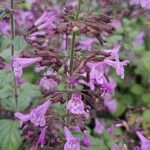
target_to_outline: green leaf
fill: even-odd
[[[145,102],[146,106],[150,107],[150,93],[144,93],[146,94],[142,95],[142,100],[144,104]]]
[[[13,92],[13,90],[11,86],[9,85],[5,85],[0,91],[0,99],[4,99],[9,97],[12,96]]]
[[[107,146],[104,144],[103,140],[101,140],[101,139],[96,137],[90,136],[91,142],[92,143],[91,148],[90,150],[100,150],[98,149],[105,150],[109,150]]]
[[[27,45],[26,41],[24,40],[23,36],[16,36],[13,42],[15,50],[20,51],[24,50],[24,49]]]
[[[4,108],[8,111],[10,111],[14,112],[16,108],[15,98],[14,97],[10,97],[1,101],[1,104],[3,107]],[[18,98],[18,105],[19,111],[22,111],[26,109],[30,104],[30,99],[29,95],[23,95],[21,94]]]
[[[133,84],[135,85],[131,86],[131,89],[130,89],[133,94],[137,95],[141,95],[144,91],[144,90],[142,86],[138,84]]]
[[[0,70],[0,87],[2,87],[9,84],[13,81],[13,75],[11,71],[7,70]]]
[[[57,103],[52,106],[52,107],[57,114],[62,115],[62,116],[66,114],[66,110],[65,106],[58,103]]]
[[[6,49],[11,43],[11,40],[9,36],[5,35],[1,35],[0,38],[0,50]]]
[[[0,52],[0,56],[6,60],[8,60],[8,62],[9,62],[11,55],[11,51],[8,47],[8,49],[4,49]]]
[[[146,68],[149,73],[150,71],[149,63],[150,61],[150,52],[145,52],[141,60],[142,65]]]
[[[22,142],[22,139],[20,130],[18,129],[19,127],[19,125],[17,121],[5,120],[0,120],[0,150],[19,150],[19,148]]]
[[[41,95],[40,88],[38,86],[28,83],[23,84],[20,88],[20,92],[21,90],[22,95],[26,95],[32,97],[32,98],[34,97],[38,97]]]
[[[19,95],[18,100],[18,105],[19,111],[23,111],[24,110],[29,106],[32,99],[32,98],[39,97],[41,94],[39,87],[38,87],[35,85],[27,83],[26,83],[22,85],[18,91],[19,94],[17,95]],[[16,97],[12,96],[10,97],[9,97],[5,99],[4,98],[1,102],[1,104],[6,110],[10,111],[13,111],[14,112],[16,107],[15,98]],[[7,95],[8,94],[9,96],[9,93],[5,93],[7,94],[4,94],[4,96],[2,95],[3,97]]]

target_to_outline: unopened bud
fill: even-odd
[[[73,32],[78,32],[79,30],[79,29],[76,25],[73,29]]]

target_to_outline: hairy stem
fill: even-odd
[[[11,56],[15,55],[14,54],[14,46],[13,42],[15,37],[15,26],[14,11],[14,0],[11,0],[11,12],[12,10],[10,18],[11,28]],[[14,79],[14,93],[15,101],[15,105],[16,113],[18,110],[18,96],[17,87],[16,78],[14,74],[15,73],[13,73]],[[12,72],[13,72],[13,68],[14,69],[12,65]]]
[[[73,31],[72,39],[71,46],[70,62],[69,71],[70,76],[74,75],[73,74],[74,64],[74,55],[75,51],[74,53],[75,46],[76,36],[76,31]],[[77,11],[75,18],[75,21],[77,21],[79,17],[82,3],[82,0],[78,0],[78,4]],[[67,122],[68,127],[70,123],[69,115],[69,112],[68,111]],[[73,86],[68,87],[72,90],[73,90],[72,87]],[[70,94],[68,94],[68,99],[69,101]]]

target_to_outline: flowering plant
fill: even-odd
[[[123,53],[130,45],[128,36],[126,32],[130,25],[127,20],[120,20],[127,16],[136,17],[135,12],[128,9],[131,7],[138,7],[146,18],[150,8],[150,3],[146,0],[125,2],[106,0],[99,1],[93,0],[83,0],[62,2],[51,1],[27,0],[21,2],[12,0],[9,2],[2,1],[3,8],[0,11],[2,21],[0,22],[2,37],[0,57],[0,87],[1,108],[3,113],[0,121],[2,134],[0,137],[0,149],[5,150],[30,149],[34,150],[41,149],[53,149],[76,150],[85,149],[98,150],[101,148],[103,150],[150,150],[150,141],[144,135],[141,125],[142,119],[140,115],[144,112],[140,107],[138,114],[132,124],[129,120],[131,116],[120,106],[116,96],[119,88],[125,86],[116,83],[128,81],[125,77],[125,68],[134,63],[131,56],[127,57],[130,53],[125,54]],[[142,45],[144,41],[145,32],[141,30],[134,38],[133,42]],[[121,39],[114,41],[111,39],[120,34]],[[134,107],[132,111],[130,108],[131,113],[137,110]],[[5,134],[7,139],[2,139]],[[5,124],[7,128],[3,131]],[[112,11],[109,6],[113,7]],[[127,23],[127,27],[123,24]],[[125,7],[124,11],[121,9]]]

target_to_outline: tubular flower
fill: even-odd
[[[48,79],[47,77],[44,77],[40,80],[39,85],[40,87],[45,90],[50,91],[54,91],[55,90],[57,86],[57,82],[53,79],[52,78]]]
[[[41,57],[31,58],[20,58],[16,56],[13,56],[12,58],[13,66],[13,70],[16,77],[19,78],[22,76],[23,72],[23,68],[25,68],[40,61],[42,61],[42,58]]]
[[[66,106],[69,111],[74,114],[84,114],[85,116],[86,113],[84,109],[84,104],[82,100],[81,101],[82,98],[80,94],[74,93],[71,98],[72,99],[68,102],[67,106]]]
[[[102,134],[104,131],[104,126],[103,122],[99,121],[96,117],[95,121],[95,125],[94,132],[98,134]]]
[[[45,135],[47,130],[47,126],[45,126],[42,130],[40,135],[36,143],[38,146],[39,144],[44,145],[45,143]]]
[[[45,126],[46,122],[45,118],[46,110],[47,112],[49,105],[52,103],[49,99],[48,101],[41,105],[36,108],[32,109],[30,113],[26,115],[23,114],[19,112],[16,112],[15,115],[20,121],[20,126],[22,126],[22,124],[28,121],[30,121],[36,126],[41,126],[41,127]]]
[[[67,127],[64,127],[64,133],[66,138],[66,142],[64,146],[64,150],[80,150],[80,139],[76,137],[73,136]]]
[[[146,139],[141,133],[137,131],[136,133],[139,138],[141,142],[141,150],[150,150],[150,140]]]
[[[91,143],[90,138],[87,132],[88,131],[84,131],[82,141],[84,146],[88,148],[92,147],[91,146]]]

